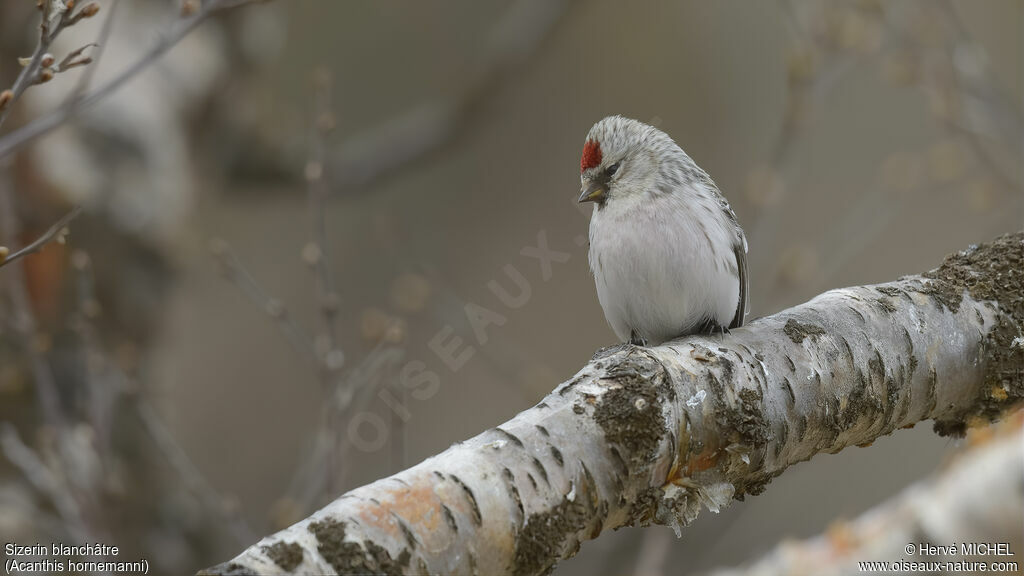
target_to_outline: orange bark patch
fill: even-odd
[[[859,540],[856,534],[851,528],[849,524],[843,521],[840,521],[829,526],[826,532],[826,538],[836,552],[845,555],[857,547]]]
[[[359,518],[368,525],[391,532],[398,526],[399,517],[413,532],[424,534],[439,529],[438,523],[441,516],[440,502],[434,491],[430,474],[423,473],[409,480],[407,485],[396,481],[387,482],[387,486],[375,496],[380,505],[363,507]]]
[[[670,471],[667,481],[671,483],[677,483],[682,480],[689,477],[694,473],[709,469],[717,465],[718,457],[718,450],[706,450],[698,454],[691,455],[683,466],[678,466],[678,459]]]

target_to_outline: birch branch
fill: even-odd
[[[602,350],[578,373],[538,404],[503,424],[396,475],[353,490],[305,520],[260,541],[230,561],[206,570],[202,574],[368,573],[493,574],[543,574],[605,530],[654,522],[682,530],[705,507],[715,510],[748,494],[757,494],[788,467],[822,452],[834,453],[932,418],[938,434],[956,434],[998,418],[1024,399],[1024,231],[948,256],[940,268],[885,284],[831,290],[806,303],[754,322],[725,336],[689,337],[651,348],[622,345]]]

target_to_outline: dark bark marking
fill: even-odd
[[[592,509],[596,511],[595,516],[596,522],[589,535],[591,539],[597,538],[603,529],[603,525],[608,513],[608,503],[600,498],[599,488],[593,476],[584,462],[580,459],[579,464],[583,472],[583,478],[586,489],[590,498]]]
[[[884,297],[880,297],[874,301],[885,313],[890,314],[896,312],[897,308],[888,298]]]
[[[763,393],[759,390],[745,388],[739,391],[740,402],[739,409],[739,417],[735,420],[736,427],[745,441],[752,446],[764,445],[770,437],[767,420],[764,414]]]
[[[913,397],[912,372],[916,367],[916,363],[911,355],[910,367],[905,367],[901,366],[901,372],[904,377],[902,387],[906,392],[906,396],[904,401],[901,406],[900,411],[897,415],[894,422],[894,426],[898,423],[904,421],[909,413],[912,403]]]
[[[779,457],[783,448],[787,444],[789,432],[789,427],[787,419],[783,418],[781,422],[781,431],[779,437],[775,443],[774,454],[776,459]]]
[[[959,435],[965,432],[968,419],[976,416],[988,421],[997,419],[1008,410],[1024,401],[1024,347],[1018,339],[1024,326],[1024,231],[1002,235],[991,242],[947,256],[940,267],[924,275],[932,280],[923,291],[954,312],[958,311],[965,292],[978,302],[995,303],[995,322],[985,335],[982,345],[984,372],[984,384],[970,410],[954,416],[955,422],[936,422],[936,431],[943,435],[950,434]]]
[[[855,307],[851,305],[847,305],[847,308],[852,312],[860,319],[861,323],[865,323],[866,319],[862,313]]]
[[[564,397],[580,382],[585,378],[582,376],[578,376],[567,383],[563,384],[560,388],[557,389],[558,394]]]
[[[520,516],[525,518],[525,512],[523,503],[518,489],[516,485],[514,475],[508,467],[504,467],[502,474],[507,486],[508,487]]]
[[[796,366],[794,362],[789,354],[786,354],[784,357],[787,363],[787,365],[790,371],[795,373],[796,371]]]
[[[495,430],[520,448],[524,447],[523,441],[513,434],[507,431],[500,427],[496,427]]]
[[[233,562],[225,562],[209,568],[199,571],[197,576],[251,576],[252,570],[240,564]]]
[[[559,467],[564,467],[563,457],[559,449],[552,445],[550,449],[552,456],[557,463]]]
[[[474,494],[470,488],[463,481],[453,474],[448,474],[450,479],[461,487],[471,506],[474,521],[478,526],[482,525],[482,519],[481,512]]]
[[[546,469],[541,461],[537,457],[532,457],[532,462],[534,466],[537,470],[544,482],[550,486],[550,483]]]
[[[644,470],[651,462],[666,434],[667,429],[663,416],[663,400],[675,391],[669,386],[665,386],[664,368],[647,354],[625,354],[614,367],[607,372],[606,377],[615,381],[618,386],[607,390],[594,410],[594,419],[602,429],[609,443],[624,448],[636,472]]]
[[[854,355],[851,347],[847,339],[843,335],[838,335],[838,339],[844,350],[846,358],[848,359],[851,364],[854,363]]]
[[[792,318],[790,318],[783,327],[783,331],[795,344],[801,344],[805,338],[818,336],[826,334],[825,330],[819,326],[807,323],[802,323]]]
[[[805,439],[808,424],[808,420],[806,415],[801,414],[797,420],[797,440],[801,442]]]
[[[782,380],[785,386],[787,393],[788,404],[790,408],[795,407],[795,393],[793,389],[792,385],[788,377],[783,377]]]
[[[448,525],[453,532],[457,534],[459,530],[456,519],[450,508],[445,504],[441,502],[442,511]]]
[[[610,447],[610,452],[617,470],[622,476],[628,476],[629,471],[629,467],[621,453],[615,446]]]
[[[880,285],[874,287],[876,291],[880,292],[880,293],[890,297],[897,297],[901,295],[905,295],[905,292],[897,286],[887,285]]]
[[[882,408],[880,397],[874,394],[874,389],[871,385],[871,379],[865,378],[862,372],[858,370],[857,380],[852,387],[847,397],[847,404],[842,413],[838,415],[838,425],[844,430],[848,429],[863,417],[878,421],[878,415]],[[873,359],[869,364],[873,375],[877,369],[876,365],[872,365]],[[883,371],[880,377],[884,379],[884,367]]]
[[[930,367],[927,383],[927,391],[926,395],[927,403],[926,415],[933,416],[933,412],[937,404],[937,393],[936,389],[937,383],[937,372],[934,367]]]
[[[407,550],[403,550],[396,559],[385,549],[372,541],[364,541],[365,550],[359,543],[345,541],[345,523],[329,518],[320,521],[310,523],[308,529],[318,540],[318,553],[340,574],[381,573],[391,575],[403,574],[411,562],[411,553]]]
[[[585,509],[578,501],[570,501],[563,498],[557,504],[542,512],[530,515],[523,529],[516,534],[512,573],[516,576],[523,576],[550,573],[557,561],[579,545],[575,534],[586,526],[587,516]]]
[[[415,551],[417,546],[417,540],[415,534],[404,520],[397,513],[390,511],[391,516],[395,519],[399,526],[402,533],[406,540],[410,550]]]
[[[265,555],[273,561],[278,566],[287,572],[293,571],[303,561],[303,550],[301,546],[293,542],[279,542],[269,546],[264,546],[261,548]]]

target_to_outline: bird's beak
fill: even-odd
[[[585,186],[581,191],[578,201],[579,203],[590,202],[601,202],[605,199],[607,191],[607,186],[606,182],[600,181],[594,181]]]

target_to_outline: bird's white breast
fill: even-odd
[[[590,264],[595,277],[599,300],[616,335],[625,342],[634,330],[651,344],[657,344],[693,330],[699,324],[711,317],[722,326],[727,326],[735,314],[739,295],[739,280],[733,248],[737,235],[713,197],[689,194],[658,195],[646,193],[611,199],[602,207],[595,206],[590,225]]]

